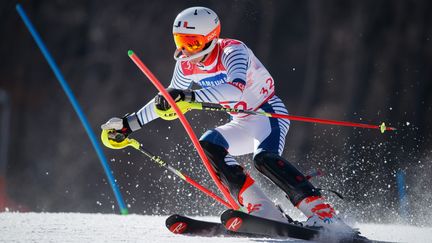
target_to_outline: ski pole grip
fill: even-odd
[[[103,129],[101,133],[101,139],[103,144],[107,147],[113,149],[122,149],[128,146],[131,146],[135,148],[135,149],[139,149],[140,148],[140,144],[137,140],[133,139],[125,138],[122,140],[120,140],[121,138],[118,134],[114,135],[114,138],[111,138],[110,133],[114,132],[112,131],[114,130],[109,130]],[[121,134],[119,135],[123,136],[125,135]]]

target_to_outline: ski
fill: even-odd
[[[221,214],[221,221],[227,230],[242,233],[251,233],[273,238],[288,238],[286,237],[308,240],[313,240],[321,242],[333,242],[356,243],[378,243],[378,241],[369,240],[366,238],[357,234],[349,234],[337,235],[327,232],[321,231],[317,229],[310,228],[295,224],[285,223],[280,222],[254,216],[248,214],[240,211],[230,209]]]
[[[215,236],[222,235],[228,233],[224,226],[219,223],[211,222],[200,220],[193,219],[182,215],[174,214],[166,219],[166,226],[172,233],[177,234],[189,234],[205,236]]]
[[[252,234],[229,231],[221,223],[211,222],[201,220],[193,219],[182,215],[174,214],[166,219],[166,226],[168,230],[175,234],[181,234],[197,236],[213,237],[216,236],[224,236],[247,237],[254,237],[258,235]]]

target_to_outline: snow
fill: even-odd
[[[166,216],[130,215],[125,216],[109,214],[58,213],[15,213],[7,212],[5,213],[0,213],[0,242],[175,242],[184,242],[193,243],[204,242],[208,243],[217,242],[228,242],[232,243],[241,242],[307,242],[305,241],[290,239],[284,240],[264,239],[221,237],[195,237],[175,235],[168,231],[165,226],[165,222]],[[430,242],[432,235],[432,227],[427,227],[423,228],[411,226],[398,225],[360,224],[358,226],[362,234],[372,239],[379,240],[406,242]],[[207,217],[203,219],[217,221],[217,217]]]

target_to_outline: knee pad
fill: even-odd
[[[225,148],[215,144],[205,141],[199,141],[202,147],[218,176],[224,185],[227,186],[231,194],[236,198],[238,198],[239,193],[242,187],[246,180],[246,174],[242,166],[238,165],[227,165],[225,162],[225,157],[228,153]]]
[[[300,201],[307,197],[312,196],[320,196],[321,194],[306,178],[303,173],[302,173],[289,162],[289,161],[274,153],[264,151],[254,156],[254,166],[262,173],[283,190],[293,205],[297,205]]]

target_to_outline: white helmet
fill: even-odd
[[[174,54],[174,59],[177,60],[188,61],[205,55],[211,52],[217,44],[220,32],[220,22],[218,17],[215,12],[208,8],[202,7],[191,7],[180,12],[176,18],[173,25],[173,31],[174,39],[177,49]],[[187,51],[187,55],[183,52],[183,51]]]

